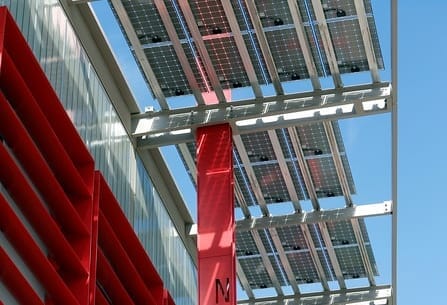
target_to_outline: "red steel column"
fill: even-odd
[[[232,132],[228,123],[206,127],[197,128],[197,166],[198,188],[198,261],[199,297],[199,305],[236,305],[235,238],[234,204],[233,177],[232,144]]]

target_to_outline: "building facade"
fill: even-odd
[[[95,168],[102,174],[129,221],[175,303],[187,305],[196,304],[196,272],[193,243],[186,235],[186,225],[192,221],[168,172],[161,155],[158,151],[138,153],[129,135],[130,114],[139,110],[120,73],[106,42],[95,25],[94,18],[89,11],[81,11],[80,8],[65,1],[51,0],[0,0],[0,6],[6,6],[26,39],[67,113],[94,159]],[[0,281],[0,300],[5,304],[20,304]],[[13,259],[23,268],[23,273],[29,282],[37,281],[19,255]],[[4,236],[1,237],[2,248],[8,248]],[[42,289],[39,283],[33,283],[34,290]],[[38,295],[44,298],[45,291],[37,291]],[[7,193],[2,183],[1,194]]]

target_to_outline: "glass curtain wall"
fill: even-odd
[[[116,112],[77,37],[58,0],[0,0],[0,6],[6,5],[9,9],[57,93],[67,112],[96,161],[96,167],[102,172],[148,253],[177,305],[192,305],[196,303],[196,271],[193,263],[142,163],[136,154],[128,136]]]

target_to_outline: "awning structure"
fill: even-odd
[[[395,206],[395,151],[393,155],[392,201],[372,204],[354,202],[352,196],[356,191],[338,120],[348,118],[388,113],[395,126],[396,99],[392,82],[381,80],[381,70],[385,69],[371,2],[367,0],[267,0],[194,1],[160,0],[147,1],[109,0],[140,68],[160,106],[133,116],[133,135],[140,150],[175,144],[193,181],[196,182],[194,131],[197,127],[227,122],[232,125],[236,208],[243,217],[237,223],[237,271],[239,282],[247,298],[238,302],[242,304],[264,304],[281,302],[295,304],[393,304],[392,285],[376,285],[378,271],[364,217],[391,215]],[[329,210],[322,210],[320,201],[330,197],[338,198],[339,207]],[[365,278],[366,287],[347,288],[346,281]],[[343,82],[345,76],[361,75],[358,83],[345,86]],[[299,287],[312,284],[319,288],[318,292],[303,292]],[[292,207],[281,215],[271,213],[281,205]],[[393,126],[393,151],[396,147],[396,130]],[[302,202],[310,202],[311,208],[305,208]],[[389,232],[392,237],[395,250],[395,233]],[[393,231],[397,219],[393,216]],[[390,6],[395,12],[395,1]],[[258,291],[269,291],[268,296]]]

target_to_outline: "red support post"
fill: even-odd
[[[198,255],[199,305],[214,305],[221,304],[236,305],[235,240],[233,161],[232,156],[232,132],[229,123],[197,128],[197,166],[198,188]]]

